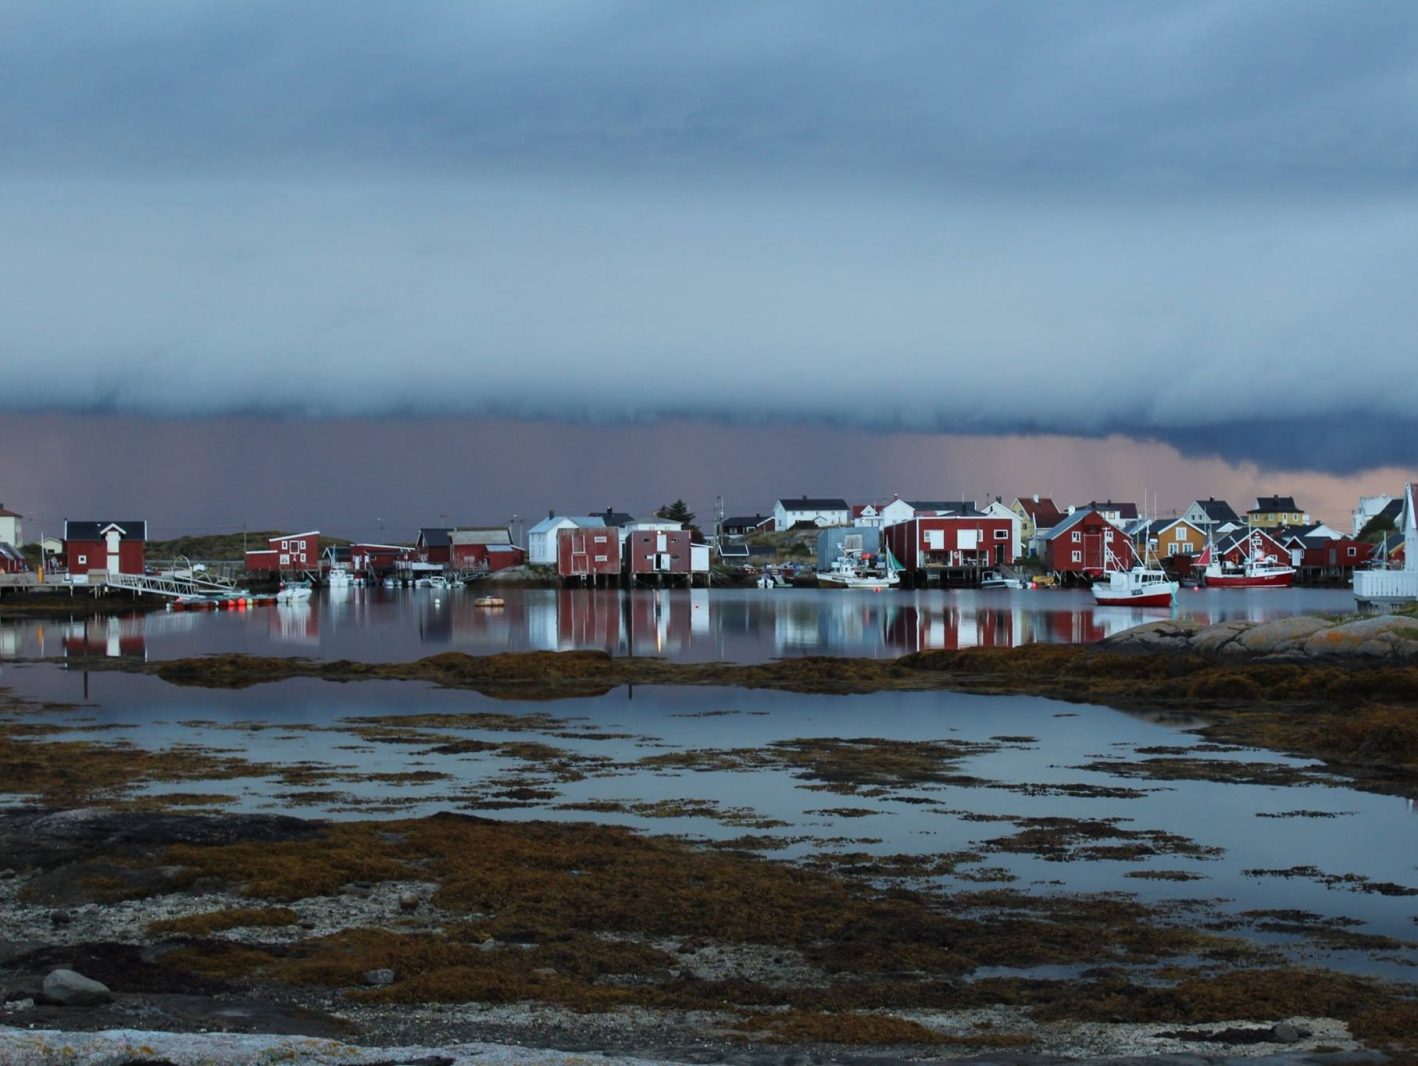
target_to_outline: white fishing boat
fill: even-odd
[[[348,588],[354,586],[354,579],[352,573],[342,567],[333,567],[326,573],[326,583],[329,588]]]
[[[1021,579],[1007,576],[1001,571],[995,570],[988,570],[981,575],[980,589],[1002,589],[1017,590],[1025,588],[1025,584]]]
[[[1105,549],[1104,576],[1092,585],[1092,591],[1096,604],[1101,606],[1154,607],[1171,607],[1180,584],[1158,565],[1149,565],[1145,556],[1137,565],[1125,569],[1111,549]]]
[[[275,596],[276,603],[286,605],[306,602],[311,598],[312,589],[308,582],[283,582]]]
[[[900,565],[889,552],[877,557],[869,557],[857,549],[851,549],[838,556],[827,571],[818,571],[816,577],[821,587],[873,590],[882,590],[898,586]]]
[[[1280,562],[1273,556],[1262,556],[1263,542],[1258,532],[1253,532],[1248,541],[1246,554],[1239,565],[1230,565],[1220,558],[1209,542],[1195,565],[1201,569],[1202,577],[1207,587],[1232,588],[1285,588],[1291,585],[1295,576],[1295,568]]]

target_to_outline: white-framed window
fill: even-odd
[[[1082,563],[1082,551],[1072,551],[1072,562],[1077,563]]]
[[[603,563],[607,562],[607,556],[602,554],[603,555],[596,555],[593,560],[598,563]]]
[[[1114,537],[1114,531],[1110,529],[1105,532],[1105,540],[1111,543]]]
[[[290,542],[287,540],[282,540],[281,543],[280,550],[287,553],[290,549]]]
[[[1080,531],[1073,531],[1071,535],[1072,543],[1081,543],[1082,536]]]
[[[994,540],[1007,540],[1009,537],[1009,531],[1005,529],[996,529],[994,532]]]
[[[289,554],[283,553],[279,555],[279,565],[284,567],[289,565],[291,560]]]
[[[299,541],[299,549],[302,553],[307,549],[307,541],[303,539]]]
[[[77,562],[81,565],[86,564],[87,558],[85,554],[79,554],[77,558]]]
[[[1174,539],[1179,542],[1187,540],[1186,531],[1184,527],[1179,527],[1175,530]]]
[[[1352,558],[1357,556],[1357,548],[1353,546],[1347,547],[1347,555]]]
[[[1168,555],[1175,555],[1180,554],[1180,550],[1182,546],[1176,543],[1172,543],[1168,545]]]

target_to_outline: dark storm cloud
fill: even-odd
[[[0,409],[206,415],[247,412],[325,416],[472,413],[615,422],[688,415],[749,422],[818,421],[882,429],[1135,433],[1203,454],[1339,470],[1412,460],[1418,387],[1411,372],[1418,317],[1410,292],[1418,251],[1418,10],[1407,4],[1013,4],[7,4],[0,11]]]

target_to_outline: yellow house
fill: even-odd
[[[1140,552],[1145,547],[1159,559],[1180,555],[1198,556],[1205,548],[1207,541],[1206,531],[1184,518],[1171,519],[1158,519],[1134,529],[1134,542]]]
[[[1040,529],[1050,529],[1064,518],[1051,498],[1035,495],[1030,498],[1016,498],[1009,509],[1020,518],[1020,539],[1021,547],[1027,554],[1029,544]]]
[[[1248,526],[1269,529],[1291,526],[1302,526],[1310,524],[1310,516],[1299,509],[1293,497],[1257,497],[1256,507],[1247,512]]]

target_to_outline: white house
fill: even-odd
[[[882,527],[886,527],[918,517],[946,516],[956,514],[970,514],[976,512],[974,501],[963,500],[958,501],[907,500],[897,495],[879,509]]]
[[[547,518],[537,523],[527,531],[527,559],[530,564],[535,564],[555,566],[557,562],[558,534],[561,529],[584,528],[605,528],[605,521],[600,517],[578,516],[558,516],[549,514]]]
[[[1243,527],[1245,522],[1226,501],[1211,497],[1205,500],[1194,500],[1179,517],[1197,528],[1210,531],[1214,538]]]
[[[1353,521],[1352,536],[1357,538],[1366,524],[1374,518],[1390,509],[1392,504],[1398,501],[1388,495],[1360,496],[1357,508],[1352,512]],[[1393,513],[1397,513],[1401,508],[1401,501],[1398,507],[1391,508]],[[0,540],[5,539],[0,535]]]
[[[630,533],[637,531],[663,532],[680,531],[685,528],[682,522],[653,516],[636,518],[619,526],[620,540],[623,548]]]
[[[851,525],[851,509],[844,499],[802,497],[795,499],[779,499],[775,504],[773,513],[776,531],[785,531],[802,522],[821,527]]]
[[[21,514],[5,509],[4,505],[0,502],[0,543],[9,543],[17,548],[22,545]]]

